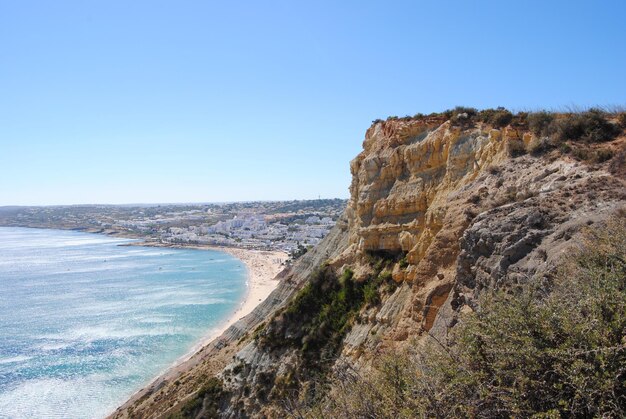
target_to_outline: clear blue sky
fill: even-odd
[[[56,1],[0,0],[0,205],[31,204],[190,202],[348,197],[349,161],[360,151],[364,132],[373,119],[443,110],[458,105],[530,109],[577,105],[623,105],[626,100],[626,1],[280,1]]]

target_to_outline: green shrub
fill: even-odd
[[[511,123],[511,122],[513,118],[513,114],[507,110],[500,110],[493,115],[490,121],[490,123],[499,128],[506,126]]]
[[[367,305],[374,306],[380,303],[380,296],[377,285],[369,281],[363,288],[363,293],[364,301]]]
[[[538,137],[543,137],[551,135],[551,126],[555,118],[555,114],[543,111],[537,112],[529,113],[527,117],[528,126],[530,130],[534,135]]]
[[[512,122],[512,125],[520,127],[527,127],[528,125],[528,118],[529,114],[530,113],[521,111],[521,112],[516,113]]]
[[[526,150],[523,141],[519,139],[510,139],[506,141],[505,147],[507,154],[511,157],[517,157],[525,154]]]
[[[301,351],[303,362],[311,371],[324,371],[333,361],[344,337],[351,328],[362,308],[366,306],[375,306],[381,303],[383,293],[393,291],[396,285],[391,276],[391,268],[404,253],[394,254],[381,252],[380,254],[370,254],[368,261],[374,269],[374,274],[364,281],[355,281],[352,270],[346,269],[338,279],[330,267],[324,265],[311,275],[309,281],[283,310],[275,315],[264,328],[255,333],[255,339],[260,346],[272,350],[278,350],[288,347],[297,348]]]
[[[305,287],[301,289],[289,305],[280,313],[275,316],[257,337],[257,342],[262,346],[272,349],[276,349],[284,347],[295,347],[301,350],[306,364],[313,368],[321,368],[333,358],[343,338],[351,326],[354,319],[364,302],[363,283],[354,281],[352,271],[347,268],[338,279],[329,267],[322,267],[313,274]]]
[[[599,149],[594,152],[593,162],[598,163],[602,163],[609,160],[613,158],[614,154],[612,150],[608,149]]]
[[[384,269],[378,276],[379,282],[387,282],[392,280],[392,273],[390,270]]]
[[[621,417],[626,413],[626,349],[624,335],[626,328],[626,222],[618,219],[596,233],[588,232],[585,249],[574,256],[562,266],[550,293],[546,296],[546,285],[533,280],[517,292],[498,291],[484,300],[481,311],[465,320],[465,325],[459,329],[452,355],[441,354],[454,361],[446,366],[431,365],[449,391],[449,399],[434,402],[447,409],[457,404],[457,412],[471,415],[488,416],[503,412],[516,416],[530,416],[537,413],[559,412],[561,416],[588,417],[592,416]]]
[[[187,402],[183,404],[179,411],[169,416],[170,419],[177,419],[194,418],[202,412],[202,417],[214,418],[218,416],[220,405],[220,401],[224,393],[222,382],[217,377],[211,377]]]
[[[552,144],[549,137],[539,137],[533,136],[533,137],[527,146],[527,150],[530,154],[534,155],[538,155],[552,148],[553,148]]]
[[[474,117],[476,116],[478,112],[477,109],[468,107],[457,106],[452,110],[448,110],[443,113],[453,124],[458,125],[464,126],[471,125]]]
[[[613,157],[613,152],[609,149],[598,149],[594,150],[589,148],[583,147],[577,147],[572,149],[572,155],[576,158],[580,160],[585,161],[592,163],[602,163],[609,160]]]
[[[555,130],[553,137],[556,142],[563,142],[567,140],[580,140],[592,143],[608,141],[616,137],[621,130],[614,124],[608,121],[604,112],[593,109],[579,114],[571,114],[556,121]]]
[[[469,118],[475,116],[478,112],[476,108],[470,107],[458,106],[453,109],[452,113],[457,116],[460,114],[467,114]]]
[[[562,153],[567,154],[571,152],[572,150],[571,146],[569,144],[565,143],[561,143],[559,146],[559,149]]]
[[[590,152],[588,148],[580,147],[573,147],[571,151],[572,156],[577,159],[581,161],[585,161],[590,160],[591,155]]]
[[[480,120],[497,128],[501,128],[509,125],[512,121],[514,116],[511,112],[501,106],[496,109],[487,109],[483,110],[478,113],[479,119]]]
[[[619,124],[622,128],[626,128],[626,112],[622,112],[618,114],[617,119]]]
[[[408,261],[406,254],[399,260],[398,264],[399,263],[400,268],[404,269],[404,268],[408,267],[409,264]]]
[[[502,171],[502,167],[498,165],[492,164],[491,164],[485,169],[492,175],[498,175]]]
[[[482,298],[479,310],[463,317],[460,323],[451,330],[450,341],[442,342],[433,336],[427,346],[411,347],[405,352],[390,352],[378,358],[374,371],[360,372],[348,369],[341,374],[334,393],[312,411],[314,418],[322,411],[324,416],[393,418],[400,417],[483,417],[532,417],[536,418],[585,417],[622,418],[626,413],[626,219],[618,218],[601,228],[588,231],[581,241],[581,251],[574,251],[559,269],[553,282],[532,280],[513,289],[493,291]]]

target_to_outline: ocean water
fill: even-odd
[[[242,262],[222,252],[198,250],[117,246],[130,240],[77,232],[65,231],[0,227],[0,418],[100,418],[111,412],[129,396],[190,351],[203,337],[220,326],[238,307],[246,291],[246,270]]]

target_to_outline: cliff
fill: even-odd
[[[604,122],[598,122],[593,115],[551,115],[543,125],[536,115],[519,114],[514,116],[500,110],[489,113],[460,109],[443,114],[377,121],[366,132],[362,151],[350,164],[352,179],[350,200],[342,220],[322,243],[281,274],[281,285],[255,311],[193,357],[178,371],[162,377],[119,409],[112,417],[211,417],[277,417],[315,403],[329,393],[346,368],[365,370],[382,354],[410,345],[417,348],[428,335],[443,340],[462,314],[477,310],[484,291],[521,284],[532,278],[550,278],[564,254],[577,243],[581,228],[603,222],[626,207],[625,168],[626,138],[617,115],[602,116]]]

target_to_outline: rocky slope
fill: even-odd
[[[119,409],[113,417],[221,416],[228,417],[279,417],[323,397],[331,377],[338,375],[344,366],[367,369],[373,358],[391,348],[414,344],[430,334],[443,340],[461,312],[475,310],[482,291],[512,285],[540,276],[549,278],[563,252],[575,245],[580,228],[603,220],[626,207],[624,164],[626,138],[615,120],[610,122],[615,134],[599,143],[563,139],[549,147],[535,147],[548,140],[539,132],[531,130],[525,120],[495,124],[474,119],[465,112],[455,114],[378,121],[367,130],[362,152],[349,164],[352,173],[351,198],[342,221],[323,242],[282,275],[280,287],[250,315],[229,329],[222,337],[201,351],[180,372],[163,377]],[[525,154],[524,149],[541,151],[540,155]]]

